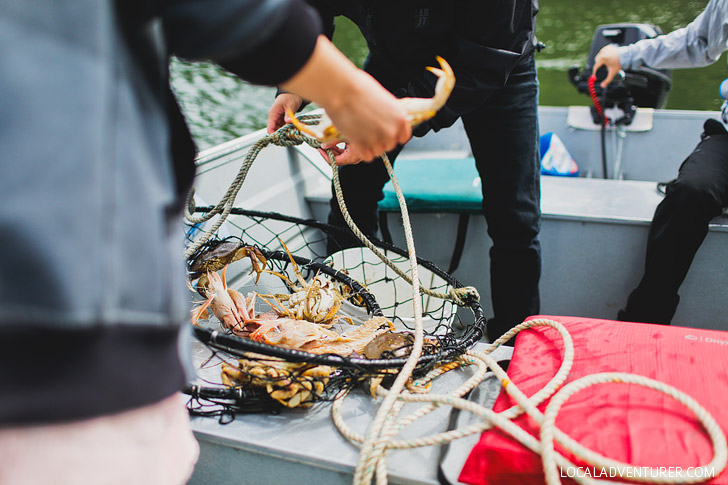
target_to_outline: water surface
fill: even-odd
[[[546,49],[537,55],[538,74],[540,81],[540,104],[551,106],[588,105],[590,101],[587,96],[579,93],[568,80],[566,72],[572,64],[583,67],[597,25],[626,22],[642,22],[656,24],[666,33],[687,24],[706,6],[707,0],[603,0],[598,2],[591,0],[541,0],[537,34],[540,41],[546,44]],[[191,63],[177,60],[172,63],[173,86],[189,122],[195,139],[201,149],[209,147],[265,127],[266,114],[275,94],[275,88],[254,86],[242,81],[211,63]],[[717,95],[718,84],[727,76],[725,53],[717,63],[704,68],[672,71],[673,87],[667,103],[668,109],[718,110],[721,102]],[[337,30],[333,41],[353,62],[361,66],[368,49],[355,26],[344,18],[337,19]]]

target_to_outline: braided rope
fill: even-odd
[[[331,153],[329,156],[332,164],[333,174],[333,179],[335,194],[343,217],[350,229],[359,240],[400,277],[404,279],[408,284],[412,285],[413,281],[409,276],[393,263],[374,245],[369,240],[358,228],[349,213],[346,206],[343,195],[338,174],[338,169]],[[464,306],[470,297],[479,302],[480,298],[476,288],[469,286],[470,287],[452,288],[447,294],[424,288],[423,287],[422,292],[428,295],[445,300],[449,300],[460,306]],[[400,200],[401,189],[394,174],[391,164],[386,154],[382,154],[381,158],[392,182],[396,195],[401,207],[406,207],[403,196]],[[411,227],[405,226],[405,237],[411,237]]]
[[[396,423],[385,435],[391,439],[394,430],[400,431],[407,425],[442,405],[446,405],[470,412],[484,419],[480,422],[455,430],[407,440],[389,440],[385,449],[408,449],[425,446],[442,445],[463,437],[497,427],[541,457],[548,485],[560,484],[560,470],[576,465],[554,449],[555,440],[567,451],[592,467],[613,470],[621,477],[629,477],[633,482],[661,484],[694,483],[704,482],[722,472],[728,460],[728,447],[724,433],[710,413],[689,396],[671,386],[643,376],[623,373],[602,373],[585,376],[573,381],[556,392],[568,375],[574,360],[573,342],[562,323],[547,319],[535,319],[519,324],[498,340],[507,341],[523,330],[538,326],[552,327],[559,332],[564,342],[564,358],[557,374],[540,390],[530,398],[526,397],[489,354],[501,344],[495,341],[484,352],[469,351],[456,361],[461,365],[476,365],[478,369],[475,374],[451,394],[426,394],[402,392],[397,395],[398,401],[425,404],[413,413]],[[623,383],[643,386],[665,394],[688,408],[698,419],[710,438],[714,452],[712,460],[702,467],[705,473],[700,476],[683,471],[669,476],[661,468],[637,467],[608,458],[584,447],[556,427],[555,422],[558,412],[566,400],[574,394],[588,387],[609,382]],[[480,383],[485,375],[484,368],[490,369],[500,381],[503,387],[517,404],[499,413],[462,398],[465,393]],[[347,393],[342,391],[336,398],[332,406],[332,419],[342,435],[354,445],[361,443],[363,437],[350,429],[342,417],[341,409]],[[540,426],[540,440],[511,421],[525,412]],[[602,483],[602,481],[578,474],[570,477],[580,484]],[[419,381],[429,381],[444,373],[435,369]],[[378,476],[386,474],[382,455],[377,465]],[[552,396],[543,414],[537,408],[548,396]],[[388,395],[393,392],[378,387],[377,394]]]
[[[293,125],[285,125],[274,133],[264,136],[249,149],[239,170],[226,192],[218,203],[213,209],[199,217],[195,217],[190,210],[193,205],[194,191],[190,191],[185,209],[185,217],[191,224],[201,224],[211,219],[216,215],[220,215],[211,228],[205,231],[201,237],[188,247],[183,256],[186,260],[199,249],[221,226],[226,220],[234,206],[235,201],[250,168],[262,149],[271,144],[283,147],[287,147],[299,145],[305,142],[312,144],[310,140],[313,140],[299,132]]]
[[[394,418],[399,412],[401,405],[395,406],[398,397],[402,392],[416,366],[423,349],[424,341],[424,333],[422,319],[422,303],[419,297],[420,289],[418,266],[407,206],[403,195],[394,175],[392,166],[385,154],[382,158],[394,186],[396,195],[400,206],[409,258],[415,322],[414,340],[410,354],[391,387],[390,392],[384,399],[370,427],[369,432],[361,447],[359,460],[354,475],[354,484],[369,484],[376,468],[379,483],[386,482],[386,445],[393,435],[392,427]],[[336,183],[338,176],[333,152],[329,151],[329,155],[334,171],[335,186],[340,205],[344,203],[340,186]],[[346,209],[341,205],[342,212]]]

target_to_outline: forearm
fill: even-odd
[[[711,0],[704,11],[687,26],[656,38],[643,40],[631,45],[620,47],[618,51],[620,63],[624,69],[633,69],[643,65],[657,69],[688,68],[706,66],[716,61],[724,51],[728,49],[728,0]]]
[[[343,138],[357,146],[364,159],[369,160],[391,149],[397,144],[405,143],[411,135],[406,110],[397,100],[369,75],[359,69],[331,44],[325,36],[320,35],[312,56],[303,68],[281,86],[286,90],[313,101],[323,107]]]
[[[321,18],[322,28],[322,32],[330,41],[333,37],[335,26],[334,18],[336,14],[328,9],[325,5],[315,0],[307,0],[307,4],[315,10]],[[279,85],[275,96],[286,93],[288,92]],[[298,109],[302,109],[310,102],[307,100],[302,100],[302,103]]]
[[[280,85],[287,92],[295,93],[307,100],[311,100],[328,109],[337,109],[342,105],[345,99],[365,88],[360,81],[360,77],[363,73],[349,60],[327,39],[323,36],[319,36],[314,52],[304,67],[292,77]]]

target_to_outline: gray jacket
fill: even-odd
[[[309,8],[297,0],[156,1],[132,0],[83,0],[39,2],[0,0],[0,195],[0,228],[2,264],[0,287],[0,423],[77,417],[128,408],[170,395],[184,383],[176,344],[180,327],[189,321],[189,292],[185,286],[180,199],[192,181],[194,148],[169,90],[167,64],[170,53],[192,59],[215,59],[243,76],[247,68],[255,82],[283,82],[304,64],[313,50],[321,25]],[[94,388],[94,379],[109,380],[104,393],[91,392],[84,403],[83,386]],[[33,388],[42,369],[53,371],[42,391]],[[266,67],[262,52],[290,60]],[[42,417],[28,404],[36,399],[46,409]],[[287,35],[298,39],[293,51],[282,40]],[[18,354],[21,347],[39,359]]]
[[[631,69],[644,65],[656,69],[664,69],[702,67],[714,63],[724,51],[728,50],[728,0],[710,0],[704,11],[697,16],[690,24],[683,28],[678,29],[668,34],[651,39],[646,39],[627,46],[623,46],[618,48],[620,63],[624,69]]]

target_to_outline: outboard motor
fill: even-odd
[[[615,124],[629,125],[634,117],[637,107],[664,108],[672,83],[669,70],[657,70],[644,66],[631,70],[625,70],[623,75],[616,77],[606,89],[594,82],[593,92],[590,92],[589,81],[597,54],[606,44],[627,45],[643,39],[655,37],[662,34],[661,28],[650,24],[634,23],[600,25],[595,32],[586,64],[582,72],[577,66],[571,68],[568,73],[570,80],[580,92],[597,98],[603,109],[617,107],[624,113],[622,117],[611,122]],[[596,124],[603,124],[601,109],[592,105],[592,116]],[[601,67],[597,73],[597,78],[600,82],[606,76],[606,67]]]

